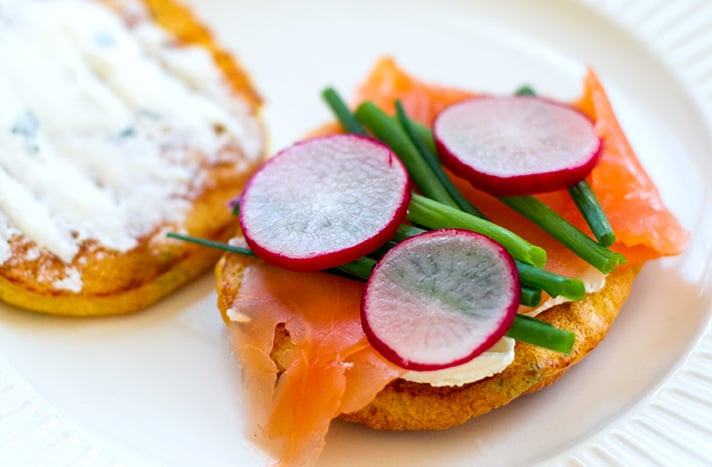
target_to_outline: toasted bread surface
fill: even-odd
[[[561,328],[573,330],[577,337],[572,353],[565,355],[521,342],[516,343],[514,361],[504,372],[462,387],[434,387],[428,384],[410,382],[402,379],[395,380],[387,386],[366,406],[356,412],[340,415],[346,420],[365,424],[375,429],[386,430],[436,430],[449,428],[508,403],[519,396],[533,392],[552,383],[593,350],[606,335],[613,321],[628,295],[638,268],[622,268],[608,276],[605,287],[600,291],[589,295],[579,302],[561,304],[542,313],[537,317]],[[226,313],[238,295],[244,269],[257,260],[234,254],[225,254],[216,266],[218,305],[224,320],[228,320]],[[289,334],[283,326],[277,326],[271,356],[278,366],[289,358],[290,345]]]
[[[19,307],[47,313],[80,316],[117,314],[133,312],[149,306],[213,265],[221,254],[217,251],[166,238],[165,233],[170,230],[180,230],[190,235],[223,241],[231,237],[237,225],[237,218],[230,213],[226,204],[240,193],[245,182],[261,160],[246,156],[238,146],[230,146],[217,163],[203,164],[201,168],[203,179],[202,188],[190,201],[190,206],[180,225],[166,222],[139,239],[137,246],[128,251],[121,252],[104,248],[94,240],[84,241],[70,266],[78,271],[82,284],[81,291],[75,292],[55,288],[52,281],[40,280],[40,276],[59,278],[67,265],[47,251],[43,251],[35,258],[28,260],[27,250],[35,246],[22,238],[11,240],[12,257],[0,265],[0,299]],[[143,0],[153,21],[175,37],[183,45],[201,46],[209,52],[229,87],[234,98],[246,103],[252,116],[258,121],[261,101],[245,73],[226,51],[217,45],[207,29],[194,18],[190,11],[172,0]],[[122,2],[101,0],[110,7],[120,11]]]

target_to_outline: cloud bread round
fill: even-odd
[[[422,430],[445,429],[504,405],[518,397],[538,390],[552,383],[595,348],[607,333],[629,293],[638,268],[622,268],[609,275],[603,289],[577,302],[561,304],[545,311],[536,317],[564,329],[570,329],[577,335],[572,354],[565,355],[521,342],[516,342],[514,362],[505,370],[494,376],[460,387],[434,387],[427,384],[410,382],[402,379],[395,380],[387,386],[365,407],[355,412],[341,415],[344,420],[366,424],[374,429],[389,430]],[[225,314],[238,294],[244,270],[254,259],[227,253],[218,263],[216,270],[219,308],[227,322]],[[275,337],[271,357],[280,367],[280,360],[288,355],[290,346],[289,336],[283,326],[275,329]]]
[[[104,247],[92,239],[84,240],[69,264],[45,249],[38,249],[34,243],[21,235],[8,240],[9,257],[0,263],[0,299],[17,306],[31,310],[56,314],[84,316],[128,313],[147,307],[211,266],[219,257],[219,251],[165,238],[166,231],[176,230],[191,235],[223,241],[233,236],[237,220],[226,207],[229,200],[239,195],[247,178],[260,162],[262,153],[248,157],[238,143],[222,149],[217,159],[199,163],[200,187],[187,198],[188,207],[180,220],[164,221],[136,240],[136,245],[126,252]],[[216,44],[207,29],[197,22],[190,11],[171,0],[144,0],[135,3],[150,15],[151,20],[175,38],[177,47],[198,46],[206,50],[223,76],[226,92],[244,108],[258,135],[257,146],[264,148],[264,134],[259,117],[261,101],[246,75],[228,53]],[[130,2],[102,1],[128,23],[132,21],[132,10],[125,8]],[[82,285],[79,291],[57,286],[57,280],[74,280]],[[77,277],[66,277],[69,269]]]

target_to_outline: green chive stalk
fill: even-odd
[[[173,232],[166,233],[167,237],[181,240],[203,246],[252,257],[257,257],[257,255],[249,249],[211,240],[195,237]],[[356,260],[337,267],[332,269],[363,280],[367,280],[372,270],[376,263],[376,260],[367,257],[363,257]]]
[[[349,133],[367,135],[366,131],[353,114],[336,90],[330,87],[322,90],[322,97],[330,108],[343,128]],[[429,127],[416,121],[411,121],[415,130],[428,148],[434,153],[436,153],[435,143]],[[392,116],[393,123],[398,123],[397,116]]]
[[[542,296],[541,293],[541,289],[533,288],[522,284],[521,289],[520,300],[520,304],[530,307],[534,307],[538,306],[541,301]]]
[[[520,197],[503,197],[499,199],[508,206],[531,220],[584,260],[604,273],[610,273],[619,265],[625,263],[625,258],[620,254],[607,249],[593,240],[539,200],[530,196]]]
[[[531,265],[515,260],[519,274],[521,282],[527,285],[540,288],[547,292],[552,297],[562,296],[575,301],[583,299],[586,294],[585,286],[581,280],[565,277]]]
[[[533,88],[529,85],[524,85],[520,87],[515,91],[515,95],[520,96],[536,96],[536,93]]]
[[[349,133],[367,135],[367,133],[363,127],[358,121],[336,91],[332,88],[327,88],[322,93],[322,97],[326,102],[338,119],[343,128]]]
[[[590,228],[600,245],[608,247],[614,244],[616,238],[611,226],[594,192],[586,181],[583,180],[568,189],[571,196]]]
[[[406,224],[401,224],[398,228],[394,237],[393,238],[394,242],[399,242],[416,235],[418,235],[426,232],[427,230],[414,226]]]
[[[377,261],[368,257],[363,257],[354,261],[339,266],[334,269],[364,281],[367,281]]]
[[[170,238],[177,239],[207,247],[218,249],[247,256],[258,257],[250,249],[231,245],[219,242],[172,232],[170,232],[165,235]]]
[[[418,136],[428,150],[433,154],[437,154],[436,146],[433,134],[429,127],[415,120],[409,119],[414,131]],[[396,125],[401,125],[401,122],[397,115],[390,116],[390,117]]]
[[[400,124],[429,167],[431,171],[459,208],[463,211],[481,218],[485,217],[482,212],[475,208],[459,191],[454,185],[452,181],[445,173],[437,157],[436,153],[432,151],[421,137],[413,122],[407,115],[400,101],[396,100],[395,104],[396,110],[396,114]]]
[[[436,200],[445,205],[457,208],[457,204],[450,196],[440,182],[434,175],[416,147],[412,143],[403,129],[390,117],[374,104],[366,101],[357,108],[355,114],[356,118],[378,138],[391,148],[395,152],[406,167],[413,181],[427,197]]]
[[[573,347],[575,339],[574,333],[568,330],[563,330],[555,327],[543,321],[523,315],[517,315],[507,335],[517,340],[553,350],[565,354],[569,354]]]
[[[496,224],[427,198],[414,193],[409,207],[408,218],[413,223],[432,229],[460,228],[480,233],[500,243],[514,258],[526,263],[541,267],[546,264],[546,251],[540,247],[533,245],[516,234]]]

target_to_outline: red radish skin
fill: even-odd
[[[600,156],[602,144],[595,132],[593,122],[581,112],[566,105],[543,98],[528,96],[494,97],[488,96],[469,99],[447,107],[434,120],[434,136],[443,163],[454,173],[468,180],[473,186],[496,196],[519,196],[552,191],[572,186],[585,178],[595,166]]]
[[[327,269],[355,260],[373,251],[393,236],[407,214],[411,188],[407,171],[395,154],[383,144],[371,138],[357,135],[333,135],[299,142],[280,152],[264,164],[248,182],[240,199],[240,224],[247,243],[254,253],[269,263],[294,271],[311,272]]]
[[[423,233],[401,242],[389,251],[375,267],[367,284],[361,303],[361,320],[364,332],[372,346],[387,359],[399,366],[409,370],[428,371],[452,367],[468,362],[494,345],[509,330],[516,315],[520,299],[520,285],[515,263],[510,254],[498,243],[480,234],[461,229],[448,229]]]

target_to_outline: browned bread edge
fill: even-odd
[[[0,300],[22,308],[46,313],[77,316],[91,316],[130,313],[147,307],[206,270],[217,261],[221,252],[177,241],[165,241],[162,226],[152,233],[141,239],[137,247],[125,253],[91,249],[91,245],[84,245],[73,264],[79,271],[83,282],[83,289],[78,293],[56,290],[51,285],[37,280],[42,270],[63,268],[61,261],[44,253],[35,263],[17,261],[0,265]],[[258,166],[259,160],[247,164],[241,161],[238,168],[230,164],[221,164],[207,169],[208,183],[192,204],[185,223],[185,229],[189,234],[223,241],[231,237],[237,225],[237,220],[226,207],[227,201],[238,195],[251,172]],[[155,22],[174,35],[181,43],[202,46],[212,54],[216,64],[220,68],[236,97],[245,101],[256,116],[260,113],[261,99],[253,87],[247,75],[230,55],[216,43],[208,30],[195,19],[190,10],[172,0],[143,0]],[[111,7],[120,8],[120,4],[112,0],[100,0]]]
[[[538,390],[552,383],[594,349],[606,335],[628,295],[639,268],[621,268],[608,276],[602,291],[588,295],[581,301],[559,305],[542,313],[537,317],[558,327],[572,330],[577,337],[572,353],[565,355],[521,342],[516,342],[514,362],[501,373],[477,382],[459,387],[433,387],[427,384],[415,383],[400,379],[389,384],[365,407],[355,412],[341,415],[343,419],[364,424],[378,430],[437,430],[449,428],[508,403],[518,397]],[[226,311],[237,296],[245,266],[256,260],[238,255],[226,254],[216,265],[218,304],[224,320]],[[271,356],[278,364],[281,356],[288,350],[290,343],[284,326],[276,329],[275,344]]]

